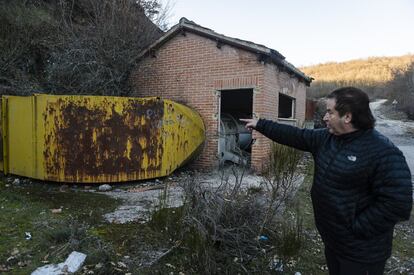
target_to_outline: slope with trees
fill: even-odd
[[[57,1],[41,0],[17,0],[15,1],[1,1],[0,10],[0,93],[23,95],[34,93],[115,95],[129,95],[130,89],[127,84],[128,75],[131,69],[135,64],[135,59],[139,52],[163,34],[161,27],[165,27],[165,18],[166,10],[160,4],[159,0],[141,0],[137,1],[127,0],[106,1],[96,0],[61,0]]]
[[[323,97],[336,88],[343,86],[356,86],[366,91],[369,95],[371,99],[380,98],[388,98],[390,102],[397,102],[399,108],[405,112],[410,118],[414,118],[414,55],[405,55],[398,57],[373,57],[366,59],[361,59],[338,63],[334,62],[301,68],[301,70],[315,79],[308,89],[308,97],[313,98],[319,98]]]

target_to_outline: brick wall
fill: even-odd
[[[272,64],[263,64],[259,62],[255,54],[226,45],[222,45],[219,49],[215,41],[188,32],[184,35],[179,34],[175,36],[155,52],[155,57],[147,57],[141,60],[138,67],[131,75],[131,82],[135,90],[134,96],[158,96],[180,102],[193,108],[201,114],[206,127],[206,141],[202,153],[194,164],[197,167],[210,168],[218,165],[218,135],[219,123],[218,119],[219,105],[218,90],[250,88],[254,90],[253,97],[253,112],[261,116],[273,119],[277,117],[278,92],[291,78],[288,74],[282,73]],[[260,168],[261,161],[267,152],[267,147],[261,144],[270,144],[257,133],[253,136],[259,141],[253,146],[252,159],[253,168]],[[298,118],[304,117],[305,100],[300,97],[305,97],[305,85],[297,84],[291,96],[299,96],[296,109]]]
[[[279,70],[275,64],[266,64],[265,66],[263,87],[260,92],[255,94],[255,98],[254,111],[258,117],[274,120],[276,120],[278,115],[278,105],[279,93],[285,94],[291,97],[295,98],[295,117],[298,121],[298,125],[302,125],[305,119],[306,97],[306,88],[305,84],[292,77],[288,74]],[[271,141],[259,133],[255,133],[253,137],[256,139],[252,154],[252,162],[253,168],[260,171],[263,164],[267,162],[268,156],[270,149]]]

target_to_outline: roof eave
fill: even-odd
[[[218,42],[236,47],[256,54],[263,55],[270,59],[273,63],[281,69],[286,70],[291,73],[308,86],[310,85],[312,78],[307,76],[302,72],[286,61],[284,56],[277,51],[261,45],[250,43],[237,39],[218,34],[211,30],[192,24],[186,19],[181,19],[179,23],[174,26],[161,37],[153,43],[137,57],[137,61],[148,55],[151,51],[159,48],[171,39],[178,33],[187,31],[209,38]]]

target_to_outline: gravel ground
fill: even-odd
[[[389,105],[385,105],[386,100],[379,100],[371,103],[371,108],[376,119],[376,129],[380,132],[386,136],[396,145],[397,145],[404,154],[406,158],[410,168],[412,175],[414,172],[414,121],[407,120],[405,115],[402,113],[397,111],[394,107]]]

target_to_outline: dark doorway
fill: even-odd
[[[219,151],[220,163],[224,163],[228,161],[241,164],[246,164],[250,162],[251,147],[252,139],[251,132],[244,128],[244,124],[238,120],[241,118],[251,118],[253,111],[253,89],[240,89],[236,90],[223,90],[220,94],[220,119],[219,142]]]

